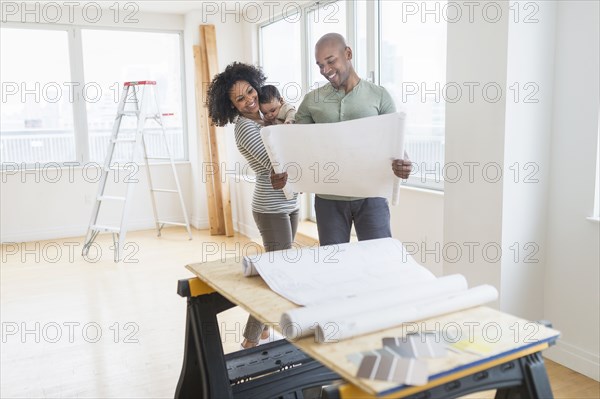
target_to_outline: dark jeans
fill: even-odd
[[[357,235],[358,241],[381,238],[391,237],[389,206],[385,198],[366,198],[361,200],[349,201],[329,200],[315,196],[315,207],[320,246],[349,242],[353,221]]]
[[[298,224],[299,211],[297,210],[289,214],[284,213],[276,214],[253,212],[254,219],[261,235],[264,247],[267,252],[291,248],[297,230]],[[247,340],[254,342],[258,342],[261,334],[265,326],[259,321],[252,316],[249,316],[243,335]]]

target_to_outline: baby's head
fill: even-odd
[[[278,90],[275,86],[271,85],[264,85],[261,89],[259,95],[259,103],[260,109],[266,122],[272,122],[276,119],[282,104],[284,103],[283,99],[280,94]]]

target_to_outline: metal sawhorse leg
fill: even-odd
[[[273,342],[255,348],[224,355],[216,314],[236,306],[225,298],[197,279],[185,279],[178,282],[178,294],[187,298],[187,310],[184,357],[182,370],[175,394],[175,398],[208,398],[212,399],[231,398],[257,399],[274,398],[307,399],[311,397],[319,398],[321,394],[321,387],[342,380],[339,376],[304,353],[285,340]]]

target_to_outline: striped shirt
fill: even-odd
[[[256,184],[252,201],[252,211],[260,213],[290,213],[299,208],[296,193],[293,199],[287,200],[282,190],[276,190],[272,188],[270,177],[272,166],[260,134],[260,130],[261,126],[252,120],[240,116],[237,120],[234,131],[237,148],[247,161],[249,165],[256,175]]]

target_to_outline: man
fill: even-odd
[[[330,83],[307,94],[300,106],[296,115],[296,124],[317,123],[330,123],[396,112],[393,100],[384,88],[373,84],[359,78],[352,65],[352,49],[347,45],[343,36],[336,33],[328,33],[319,39],[315,46],[315,57],[321,73]],[[329,245],[349,242],[353,222],[359,240],[364,240],[391,237],[389,206],[385,198],[369,198],[347,197],[317,194],[315,198],[315,207],[320,245]],[[408,178],[411,170],[410,160],[397,159],[392,162],[393,173],[400,178]],[[287,180],[287,173],[272,174],[272,184],[275,189],[283,188]]]

